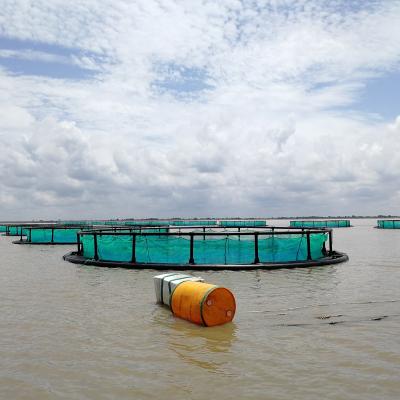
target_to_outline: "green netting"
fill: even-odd
[[[265,247],[266,251],[260,251],[260,262],[275,262],[298,261],[303,261],[307,260],[307,240],[306,235],[286,235],[284,236],[270,236],[265,239],[261,239],[259,245],[260,249]],[[310,239],[311,253],[312,259],[318,259],[324,256],[322,252],[324,242],[327,240],[327,234],[311,234]]]
[[[254,240],[243,237],[240,239],[233,237],[225,237],[223,238],[217,237],[213,239],[199,240],[194,241],[194,254],[195,262],[201,264],[250,264],[254,262],[255,252]]]
[[[23,237],[24,236],[26,235],[28,230],[25,228],[21,226],[9,226],[7,230],[8,234],[11,235],[16,236],[20,236],[22,232]]]
[[[92,259],[94,258],[94,236],[92,235],[81,235],[80,240],[82,244],[83,250],[83,255],[85,258]]]
[[[0,232],[6,232],[6,225],[0,225]]]
[[[168,225],[175,226],[215,226],[217,225],[217,221],[215,220],[170,220]]]
[[[220,220],[219,223],[220,226],[228,227],[239,226],[247,226],[252,227],[263,226],[267,226],[266,221],[262,220]]]
[[[382,229],[400,229],[400,220],[378,220],[378,227]]]
[[[138,220],[134,221],[126,221],[121,224],[124,225],[133,225],[152,226],[167,226],[169,225],[169,221],[151,220]]]
[[[28,231],[27,241],[34,243],[76,243],[77,239],[77,233],[81,231],[81,228],[34,228]],[[52,231],[54,230],[54,236]]]
[[[205,240],[199,237],[194,240],[194,259],[196,264],[251,264],[255,257],[254,236],[244,236],[240,238],[236,236],[216,237],[209,236]],[[142,263],[162,263],[187,264],[189,260],[190,248],[190,239],[176,236],[137,236],[136,238],[136,261]],[[297,235],[259,236],[259,258],[261,262],[280,262],[303,261],[307,260],[307,242],[306,235]],[[122,261],[129,262],[132,258],[132,235],[97,235],[98,259],[106,261]],[[323,257],[322,248],[327,238],[326,234],[310,234],[311,255],[314,260]],[[94,242],[93,235],[84,235],[80,238],[83,245],[83,256],[87,258],[94,258]]]
[[[130,262],[132,258],[132,236],[129,235],[125,236],[120,235],[116,236],[108,235],[101,235],[97,236],[98,250],[98,255],[100,260],[114,260]]]
[[[78,220],[74,221],[72,220],[68,220],[66,221],[58,221],[58,224],[63,225],[92,225],[93,223],[93,222],[85,220]]]
[[[350,220],[325,220],[321,221],[311,220],[307,220],[299,221],[301,220],[296,220],[294,221],[290,221],[290,226],[293,227],[297,227],[318,228],[327,227],[331,228],[344,227],[350,227]]]
[[[136,261],[144,263],[173,263],[184,264],[188,263],[190,248],[190,240],[181,237],[169,236],[142,236],[137,237],[136,256]]]

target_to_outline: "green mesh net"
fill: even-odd
[[[378,228],[385,229],[400,229],[400,220],[378,220]]]
[[[238,227],[242,226],[255,227],[261,226],[265,226],[267,225],[265,220],[220,220],[219,223],[220,226],[229,227],[238,226]]]
[[[9,235],[16,236],[20,236],[20,235],[24,236],[26,235],[28,230],[22,226],[8,226],[6,227],[6,231]]]
[[[77,233],[83,229],[81,228],[33,228],[27,231],[27,241],[33,243],[76,243],[77,239]]]
[[[200,236],[195,238],[193,250],[195,264],[250,264],[254,262],[255,252],[254,235],[240,237],[236,236],[207,236],[205,240]],[[188,264],[190,251],[190,238],[175,236],[154,236],[138,235],[136,239],[135,254],[137,263],[157,263]],[[280,235],[270,236],[259,234],[259,258],[261,262],[282,262],[303,261],[307,260],[307,242],[306,235]],[[97,235],[98,259],[105,261],[119,261],[130,262],[132,258],[132,235]],[[310,234],[311,255],[314,260],[323,257],[323,245],[327,238],[326,234]],[[94,246],[94,238],[92,234],[81,235],[81,242],[83,246],[83,257],[91,259],[95,257]]]
[[[7,226],[5,225],[0,225],[0,232],[6,232],[7,228]]]
[[[321,221],[309,220],[302,220],[304,221],[297,220],[293,220],[295,221],[290,221],[290,226],[293,227],[321,228],[324,227],[332,228],[345,227],[350,227],[350,220],[325,220]]]

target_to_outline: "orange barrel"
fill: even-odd
[[[235,299],[231,291],[225,288],[202,282],[185,281],[179,284],[172,293],[170,306],[172,313],[176,316],[200,325],[211,326],[220,325],[232,321],[235,313],[236,307]]]

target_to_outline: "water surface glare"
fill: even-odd
[[[75,246],[21,246],[11,244],[12,238],[0,237],[1,270],[0,281],[0,398],[9,399],[233,399],[305,399],[400,399],[400,230],[373,230],[376,220],[352,220],[353,228],[334,229],[334,248],[349,253],[350,261],[344,264],[306,269],[236,272],[200,272],[196,274],[210,282],[226,286],[234,292],[237,302],[237,313],[233,323],[213,328],[202,328],[173,317],[168,310],[156,304],[152,278],[157,272],[79,266],[62,261],[62,255]]]

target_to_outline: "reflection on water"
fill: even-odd
[[[173,352],[185,363],[216,372],[224,373],[224,366],[228,361],[224,359],[223,354],[229,352],[235,339],[236,323],[231,323],[211,328],[206,328],[187,322],[187,321],[174,318],[171,324],[171,311],[166,307],[157,304],[152,316],[155,328],[162,326],[165,328],[165,333],[168,337],[168,348]]]
[[[398,399],[400,392],[400,342],[398,333],[400,328],[400,231],[374,230],[375,220],[352,220],[353,228],[334,230],[334,247],[349,253],[350,261],[344,264],[307,269],[237,272],[199,272],[206,281],[232,289],[238,303],[234,323],[212,328],[204,328],[173,317],[169,310],[156,304],[152,278],[156,271],[135,271],[72,265],[61,260],[62,255],[73,248],[52,246],[17,246],[11,244],[11,238],[0,237],[1,270],[0,279],[0,386],[3,399],[166,399],[242,398],[259,400],[272,399]]]

